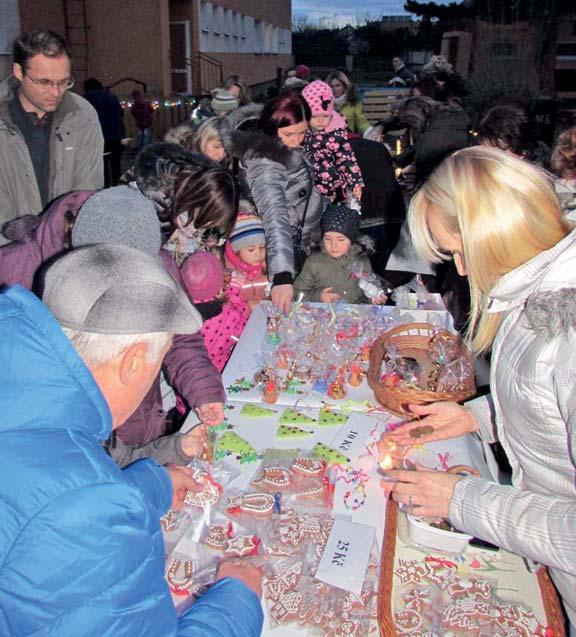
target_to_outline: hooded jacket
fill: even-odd
[[[0,405],[3,416],[0,423],[0,515],[3,521],[0,527],[0,634],[18,637],[26,635],[104,637],[134,636],[233,637],[260,635],[262,614],[258,597],[238,580],[226,578],[216,584],[178,619],[164,576],[164,549],[159,518],[170,506],[172,490],[167,472],[150,460],[140,461],[121,471],[100,447],[100,441],[110,436],[112,422],[108,405],[89,371],[46,307],[33,295],[17,285],[0,294]]]
[[[11,222],[9,232],[14,242],[0,248],[0,285],[20,284],[29,289],[34,287],[36,273],[44,263],[67,248],[67,225],[73,223],[82,205],[94,192],[82,191],[66,195],[58,199],[39,217],[27,217]],[[214,402],[225,402],[225,395],[220,376],[210,361],[201,334],[175,335],[172,346],[164,359],[163,368],[168,381],[191,407]],[[152,386],[138,409],[116,432],[124,444],[142,446],[164,435],[166,414],[163,409],[159,378]],[[182,286],[179,271],[170,254],[161,249],[161,257],[166,270]],[[182,464],[183,458],[177,454],[171,461]]]
[[[243,121],[259,117],[261,107],[251,105],[234,110],[225,117],[220,129],[222,140],[229,153],[239,160],[239,172],[240,186],[244,196],[253,203],[264,224],[268,270],[272,283],[291,283],[296,273],[294,254],[294,243],[297,239],[298,227],[302,228],[301,246],[308,253],[320,237],[320,220],[325,204],[321,196],[315,188],[312,170],[304,158],[301,149],[293,149],[283,145],[279,138],[260,133],[236,130]]]
[[[71,191],[101,189],[104,185],[104,165],[103,160],[104,140],[96,111],[85,99],[70,92],[66,92],[54,115],[50,133],[50,168],[48,201]],[[0,226],[7,221],[25,214],[38,214],[42,209],[41,198],[30,154],[23,136],[13,123],[9,113],[9,103],[13,98],[18,82],[10,77],[0,84]],[[7,242],[6,238],[0,236],[0,244]]]
[[[485,397],[467,403],[477,417],[481,437],[489,442],[497,438],[505,450],[513,471],[511,487],[473,477],[465,477],[456,484],[449,512],[450,520],[460,529],[550,567],[551,576],[562,597],[572,625],[576,625],[576,561],[573,556],[576,543],[576,230],[566,238],[500,279],[490,293],[490,312],[504,313],[492,350],[491,373],[491,402]]]
[[[231,286],[241,287],[242,298],[246,304],[256,303],[265,299],[269,288],[269,282],[267,277],[264,272],[265,263],[253,265],[245,263],[231,247],[229,239],[225,244],[225,260],[226,266],[231,275]]]

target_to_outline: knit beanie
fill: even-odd
[[[321,219],[321,230],[323,235],[328,232],[336,232],[348,237],[352,243],[357,239],[360,227],[360,215],[354,210],[343,205],[330,204],[326,209]]]
[[[224,275],[224,270],[220,260],[214,253],[201,251],[191,254],[184,262],[180,271],[183,282],[188,293],[194,303],[211,300],[222,290]]]
[[[119,244],[136,249],[157,257],[161,247],[161,236],[160,223],[154,206],[151,201],[135,188],[124,186],[117,186],[94,193],[80,208],[72,230],[71,240],[74,248],[97,244]]]
[[[332,90],[329,85],[322,81],[316,80],[305,87],[302,92],[302,95],[309,105],[313,115],[324,114],[332,114],[334,111],[334,98]]]
[[[258,216],[251,214],[240,214],[237,218],[235,225],[228,239],[232,249],[236,254],[242,249],[255,245],[265,245],[265,235],[262,220]]]
[[[295,71],[296,77],[306,80],[310,77],[311,71],[309,67],[303,64],[296,66]]]
[[[212,90],[212,97],[211,104],[212,108],[216,114],[221,115],[238,108],[239,104],[238,100],[230,91],[220,88]]]

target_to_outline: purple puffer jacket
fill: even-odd
[[[11,222],[5,232],[14,242],[0,247],[0,286],[18,284],[33,290],[35,274],[44,262],[67,249],[66,241],[69,219],[73,222],[82,204],[92,195],[94,191],[78,191],[59,197],[41,216],[27,216]],[[169,383],[191,408],[207,403],[225,402],[225,394],[220,375],[210,360],[201,333],[189,335],[175,335],[172,346],[166,355],[163,364],[163,370]],[[165,434],[165,413],[162,407],[160,383],[159,377],[154,383],[138,409],[116,432],[124,444],[143,445]],[[161,249],[161,257],[167,271],[181,285],[180,273],[170,254]]]

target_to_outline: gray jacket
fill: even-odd
[[[234,122],[247,113],[257,114],[258,110],[250,106],[239,109],[226,118],[229,128],[221,128],[222,140],[232,156],[239,159],[239,176],[241,188],[246,196],[253,202],[264,223],[268,270],[271,278],[280,273],[289,273],[294,277],[296,273],[294,258],[294,242],[297,238],[298,226],[302,227],[301,245],[308,254],[320,238],[320,219],[325,207],[325,201],[315,188],[312,170],[304,158],[300,149],[292,149],[283,145],[279,139],[257,132],[242,132],[234,129]]]
[[[564,240],[501,278],[490,292],[489,312],[501,312],[503,316],[493,347],[491,367],[491,401],[483,397],[467,403],[477,417],[480,437],[489,442],[496,438],[501,442],[512,468],[512,486],[499,485],[476,477],[465,477],[456,484],[450,507],[450,519],[457,528],[548,566],[562,598],[572,625],[576,625],[576,561],[574,557],[576,542],[576,231],[572,231]]]
[[[67,92],[54,115],[50,136],[50,159],[49,200],[71,191],[101,189],[104,184],[103,150],[104,142],[97,114],[93,107],[80,96]],[[42,204],[33,166],[27,146],[22,135],[12,122],[9,112],[9,104],[19,83],[13,78],[9,78],[0,84],[0,226],[11,219],[27,214],[41,213]],[[7,243],[7,239],[0,236],[0,244]]]

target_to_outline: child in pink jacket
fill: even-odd
[[[224,270],[221,260],[211,252],[196,252],[185,260],[181,268],[181,276],[189,296],[204,319],[201,331],[210,358],[215,367],[221,372],[225,366],[228,359],[245,326],[250,313],[249,307],[243,300],[241,287],[229,285],[223,293],[224,281]]]
[[[265,237],[262,220],[253,213],[240,212],[238,216],[234,227],[225,245],[225,254],[226,266],[231,276],[230,287],[240,287],[243,299],[251,309],[259,302],[269,296],[270,284],[265,273],[266,265]],[[241,211],[243,203],[241,200],[240,205]]]
[[[347,138],[346,121],[334,108],[334,97],[330,85],[317,79],[304,88],[302,95],[309,105],[312,115],[309,128],[303,142],[303,154],[312,166],[316,188],[321,194],[329,198],[331,202],[348,202],[352,197],[360,202],[364,185],[360,168],[353,150]]]

